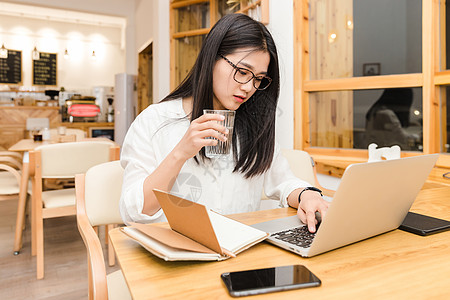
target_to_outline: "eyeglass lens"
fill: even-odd
[[[249,70],[241,68],[236,68],[236,70],[234,76],[235,81],[239,83],[245,84],[246,83],[253,79],[253,84],[255,88],[259,90],[263,90],[269,86],[271,81],[268,77],[264,76],[256,76]]]

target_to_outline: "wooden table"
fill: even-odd
[[[226,299],[231,298],[220,278],[221,273],[231,271],[296,264],[304,264],[323,281],[321,287],[253,296],[249,298],[282,299],[450,299],[450,231],[423,237],[399,230],[395,230],[369,239],[310,258],[303,258],[267,243],[263,242],[241,253],[237,257],[220,262],[166,262],[154,256],[122,233],[117,228],[110,232],[110,237],[126,280],[134,299]],[[450,187],[422,190],[412,207],[412,211],[450,220]],[[247,224],[251,224],[295,214],[295,210],[291,208],[285,208],[234,215],[233,218]]]

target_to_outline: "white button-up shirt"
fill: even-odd
[[[242,173],[232,172],[234,168],[234,162],[231,155],[225,159],[212,159],[204,163],[200,159],[198,164],[192,159],[187,160],[180,172],[174,184],[170,193],[201,204],[221,214],[241,213],[259,210],[263,188],[268,198],[279,200],[281,208],[287,206],[287,197],[295,189],[312,185],[295,177],[289,167],[287,160],[281,155],[279,146],[276,144],[273,162],[269,170],[263,174],[246,179]],[[151,216],[142,213],[144,201],[143,185],[145,180],[157,167],[174,148],[184,135],[191,123],[183,110],[182,99],[152,104],[140,113],[128,130],[122,149],[121,158],[121,163],[125,170],[120,205],[120,211],[125,224],[131,221],[140,222],[158,222],[166,220],[161,209]]]

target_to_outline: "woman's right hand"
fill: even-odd
[[[226,141],[228,133],[228,128],[217,123],[217,121],[224,121],[224,116],[217,114],[205,114],[192,121],[186,133],[176,146],[173,151],[179,155],[184,159],[187,160],[193,157],[205,146],[212,146],[217,145],[218,141],[217,140]],[[213,137],[217,139],[207,139],[208,137]]]

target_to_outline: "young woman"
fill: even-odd
[[[264,25],[243,14],[231,14],[223,17],[216,23],[205,39],[195,64],[185,80],[175,90],[159,103],[151,105],[138,116],[129,129],[123,145],[121,159],[125,171],[121,201],[121,213],[125,222],[136,221],[145,222],[164,221],[163,213],[153,192],[154,188],[161,189],[202,204],[222,214],[249,212],[259,209],[263,189],[268,198],[279,200],[281,206],[299,207],[298,217],[308,225],[311,232],[315,232],[315,212],[325,214],[328,204],[321,196],[320,192],[306,188],[311,185],[295,177],[290,170],[287,161],[280,153],[279,147],[275,142],[275,119],[279,90],[279,71],[277,51],[272,37]],[[205,156],[204,147],[217,144],[217,139],[221,140],[232,139],[232,155],[224,159],[210,159]],[[226,128],[218,124],[219,115],[202,113],[204,109],[232,110],[236,112],[233,134],[229,136]]]

